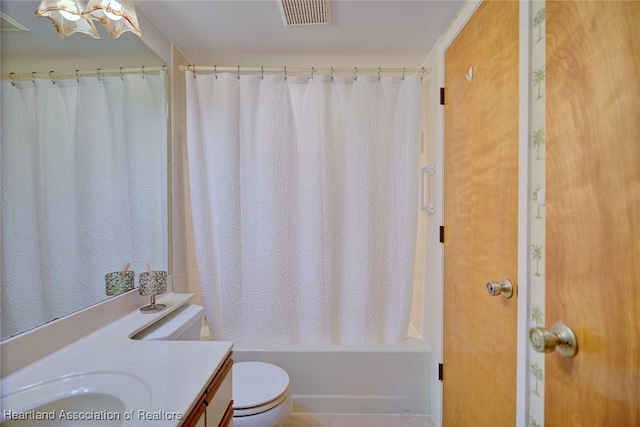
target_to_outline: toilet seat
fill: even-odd
[[[233,365],[232,381],[234,418],[258,414],[269,410],[279,405],[290,395],[288,374],[280,367],[265,362],[241,362]]]

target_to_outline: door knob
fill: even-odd
[[[513,286],[509,279],[502,279],[502,283],[498,283],[493,281],[486,282],[487,293],[491,296],[497,296],[501,294],[506,298],[511,298],[513,294]]]
[[[540,327],[529,328],[529,339],[532,346],[537,352],[548,353],[557,350],[560,355],[564,357],[571,357],[575,356],[578,350],[578,345],[576,336],[570,327],[560,322],[553,324],[550,331]]]

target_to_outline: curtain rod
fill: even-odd
[[[354,67],[353,69],[345,68],[317,68],[313,67],[301,68],[287,68],[286,66],[278,68],[270,67],[242,67],[238,66],[234,67],[226,66],[200,66],[199,65],[179,65],[179,71],[191,71],[197,74],[224,72],[228,72],[241,74],[246,73],[275,73],[308,74],[312,75],[316,73],[332,74],[352,74],[356,76],[359,74],[379,74],[383,73],[402,74],[411,74],[420,73],[422,77],[430,74],[431,68],[361,68]]]
[[[25,81],[39,79],[48,79],[53,80],[74,78],[78,79],[82,77],[97,77],[99,78],[107,76],[123,76],[126,74],[156,74],[167,69],[167,65],[161,67],[145,67],[127,68],[121,67],[118,69],[111,69],[81,70],[57,72],[53,70],[45,73],[41,72],[23,73],[9,73],[0,75],[0,80]]]

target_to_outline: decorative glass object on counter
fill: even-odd
[[[152,271],[148,270],[147,272],[140,273],[139,278],[139,294],[145,296],[147,295],[151,297],[149,305],[141,307],[140,311],[144,313],[151,313],[160,311],[167,307],[163,304],[155,304],[155,296],[167,292],[167,279],[168,273],[165,271]]]

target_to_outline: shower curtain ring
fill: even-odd
[[[265,79],[264,78],[264,68],[265,67],[261,66],[261,80]]]
[[[97,71],[97,76],[100,83],[102,83],[102,75],[100,74],[101,68],[98,68]]]
[[[140,67],[142,68],[142,77],[144,81],[145,78],[145,66]]]
[[[10,72],[9,74],[9,78],[10,76],[12,86],[14,86],[15,88],[16,85],[14,81],[14,77],[16,73],[14,72]]]
[[[123,70],[124,67],[120,67],[119,69],[120,71],[121,81],[124,81],[124,77]]]
[[[423,67],[421,67],[421,69],[420,80],[423,81],[424,76],[425,72],[425,68]]]
[[[35,81],[37,73],[38,72],[34,71],[31,74],[32,78],[32,82],[35,86],[36,83],[36,79]]]
[[[55,71],[51,70],[49,73],[49,76],[52,84],[54,85],[56,84],[55,79],[53,76],[53,72]]]
[[[311,67],[311,72],[310,81],[313,81],[315,70],[315,68],[313,67]]]
[[[357,80],[357,74],[358,70],[357,67],[354,67],[354,81]]]
[[[404,82],[405,78],[405,73],[406,69],[407,68],[403,67],[403,72],[402,79]]]
[[[238,64],[237,69],[237,79],[240,80],[240,67]]]
[[[287,68],[288,67],[284,66],[284,80],[287,80]]]
[[[330,77],[333,82],[334,79],[334,68],[332,67],[330,68],[331,72]]]
[[[217,65],[214,65],[214,78],[216,79],[218,78],[217,71]],[[194,66],[194,79],[195,77],[195,64]]]
[[[76,75],[76,80],[79,85],[79,74],[78,74],[80,70],[78,69],[77,68],[75,73]]]
[[[378,67],[378,71],[377,78],[379,82],[381,79],[381,69],[382,68]]]

